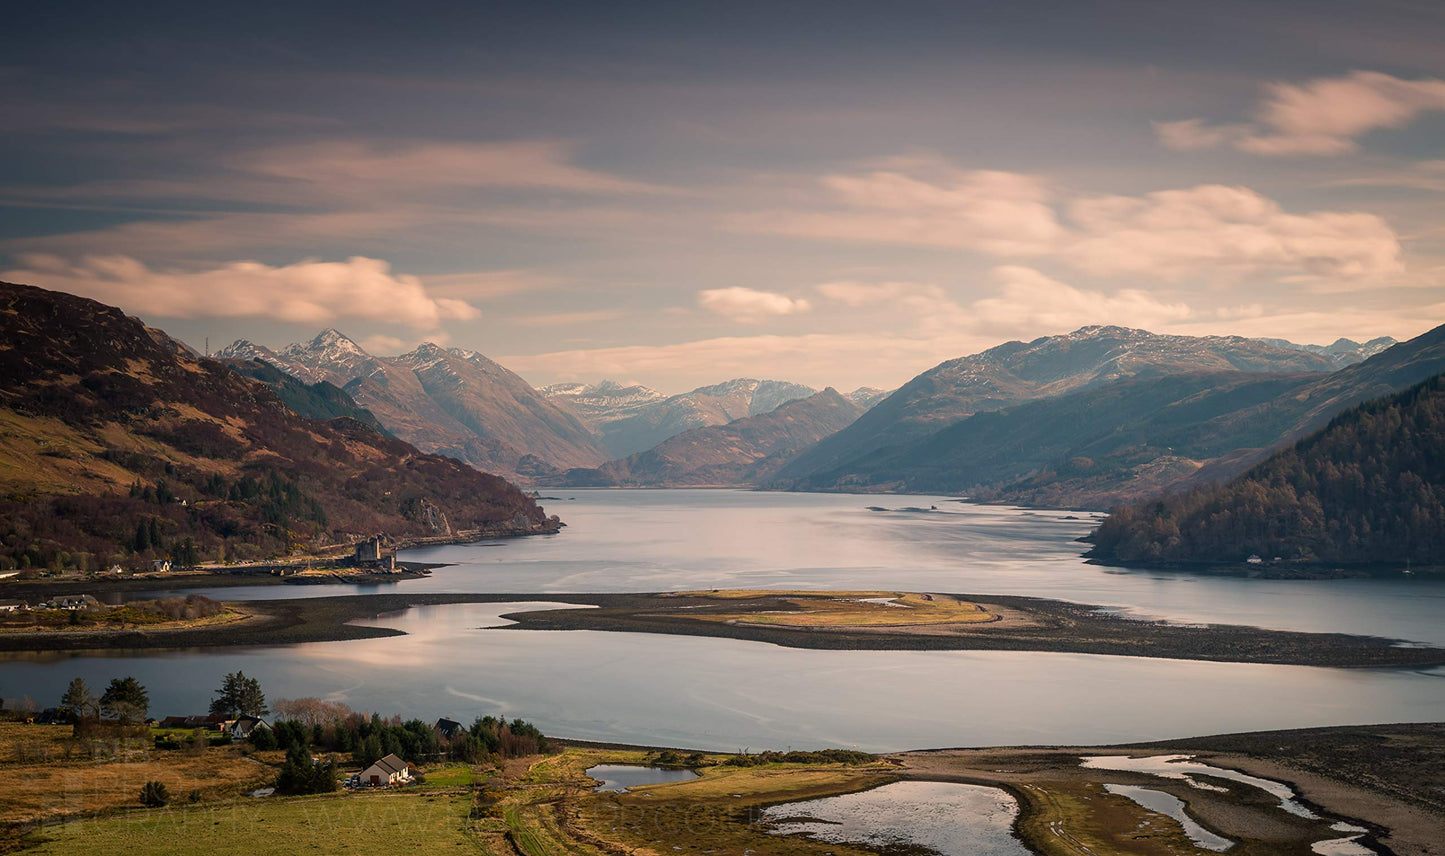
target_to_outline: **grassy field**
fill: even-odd
[[[700,613],[694,616],[697,620],[724,621],[775,626],[843,628],[894,627],[940,624],[967,624],[994,621],[997,617],[979,605],[950,596],[915,593],[879,592],[792,592],[719,591],[707,595],[722,599],[751,600],[767,599],[780,601],[788,607],[788,611],[747,612],[734,614]]]
[[[129,745],[104,747],[99,759],[69,743],[71,727],[0,723],[0,755],[6,775],[0,777],[0,823],[13,823],[134,806],[143,783],[154,780],[163,782],[175,799],[183,800],[194,790],[199,790],[203,799],[218,799],[258,787],[274,778],[274,768],[241,754],[241,747],[216,747],[195,755],[180,751],[155,751],[140,741]]]
[[[430,795],[400,792],[285,799],[238,800],[177,808],[141,809],[101,819],[84,820],[46,828],[32,837],[44,843],[26,853],[72,856],[111,856],[122,853],[132,856],[229,856],[304,856],[379,851],[405,853],[475,853],[484,851],[468,830],[471,799],[465,795]]]

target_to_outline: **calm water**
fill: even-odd
[[[1121,795],[1152,811],[1168,816],[1179,822],[1185,833],[1195,845],[1201,848],[1218,852],[1226,851],[1237,843],[1203,827],[1188,814],[1184,802],[1170,794],[1157,790],[1135,786],[1109,783],[1104,786],[1110,794]]]
[[[474,604],[414,609],[373,622],[407,631],[407,637],[216,652],[12,656],[0,660],[0,691],[54,705],[70,678],[83,675],[92,686],[132,673],[149,687],[155,714],[203,712],[222,675],[240,668],[261,679],[269,697],[323,696],[366,710],[467,721],[480,714],[521,716],[560,736],[722,750],[851,746],[875,750],[1020,743],[1103,743],[1248,730],[1374,722],[1437,720],[1445,704],[1445,670],[1345,670],[1014,652],[851,652],[795,650],[736,640],[579,632],[497,630],[498,615],[540,605]],[[924,499],[706,491],[567,491],[577,500],[544,503],[572,524],[559,536],[418,551],[407,558],[454,562],[427,580],[401,583],[400,591],[566,592],[729,587],[887,588],[1032,594],[1113,605],[1184,620],[1225,620],[1279,627],[1376,633],[1445,644],[1445,589],[1429,581],[1274,582],[1111,571],[1083,564],[1075,538],[1090,526],[1061,512],[1029,512]],[[375,589],[276,586],[218,592],[225,598],[311,596]],[[938,513],[869,513],[865,505],[939,505]]]
[[[621,792],[633,787],[687,781],[700,777],[696,772],[686,769],[674,769],[633,765],[597,765],[585,770],[588,776],[603,783],[594,790],[601,792]]]
[[[923,848],[941,856],[1028,856],[1029,852],[1012,834],[1011,825],[1019,810],[1016,801],[1003,790],[975,785],[931,782],[899,782],[862,792],[769,807],[763,811],[763,819],[773,821],[775,834],[803,834],[829,843],[853,843],[877,847]]]
[[[464,721],[485,713],[525,717],[552,734],[588,739],[720,750],[852,747],[872,750],[1010,744],[1095,744],[1226,732],[1364,722],[1434,720],[1445,707],[1445,672],[1352,670],[1229,664],[1067,654],[1000,652],[814,651],[737,640],[580,631],[497,630],[501,614],[550,604],[450,604],[412,609],[371,623],[405,630],[408,636],[235,651],[80,657],[52,655],[0,665],[0,687],[21,687],[37,698],[59,698],[69,678],[81,674],[93,687],[116,675],[133,674],[149,687],[155,713],[200,712],[225,673],[239,669],[260,679],[270,697],[320,696],[347,702],[357,708],[431,719],[442,716]]]
[[[1445,645],[1445,581],[1417,577],[1388,580],[1272,581],[1113,569],[1086,564],[1079,556],[1088,546],[1074,541],[1094,526],[1090,514],[968,505],[943,498],[770,493],[720,490],[564,490],[542,504],[569,523],[562,535],[410,551],[404,559],[454,564],[427,579],[398,584],[403,591],[536,593],[658,591],[698,588],[886,588],[1040,596],[1119,607],[1140,614],[1189,622],[1211,621],[1298,630],[1361,633]],[[313,597],[330,594],[375,592],[377,587],[339,586],[270,586],[219,590],[225,598]],[[870,512],[866,506],[920,507],[937,506],[938,512]]]

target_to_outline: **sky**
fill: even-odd
[[[0,279],[69,291],[117,305],[199,348],[244,337],[275,348],[335,326],[377,354],[397,354],[426,341],[482,351],[536,384],[614,379],[676,392],[742,375],[838,387],[893,387],[946,358],[1099,323],[1170,333],[1280,337],[1310,343],[1412,336],[1445,322],[1445,9],[1436,2],[1185,3],[739,2],[725,3],[46,3],[7,9],[0,59]]]

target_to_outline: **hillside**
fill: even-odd
[[[289,410],[271,387],[244,377],[220,361],[196,359],[178,343],[112,307],[82,298],[21,285],[0,284],[0,521],[0,564],[27,567],[143,567],[153,558],[170,556],[188,561],[273,556],[294,548],[380,532],[402,537],[480,530],[497,533],[549,531],[557,527],[532,500],[506,481],[382,435],[352,418],[310,421]]]
[[[395,358],[376,357],[336,330],[325,330],[308,343],[294,344],[275,352],[242,339],[218,353],[233,359],[259,359],[310,383],[325,381],[339,386],[392,433],[426,451],[456,457],[485,470],[516,474],[536,465],[546,469],[597,465],[605,458],[594,443],[593,433],[572,413],[549,402],[520,377],[477,352],[443,348],[429,343]]]
[[[1232,481],[1118,509],[1093,533],[1091,557],[1120,562],[1156,561],[1244,563],[1257,556],[1265,561],[1356,564],[1407,563],[1439,566],[1445,556],[1445,375],[1438,375],[1406,391],[1361,405],[1337,416],[1324,429],[1279,452]]]
[[[723,425],[735,420],[768,412],[787,402],[812,396],[817,391],[803,385],[780,381],[739,378],[667,397],[641,386],[624,386],[610,382],[589,386],[562,384],[544,388],[543,393],[553,402],[570,408],[589,424],[599,438],[598,443],[612,458],[620,458],[650,449],[668,439],[692,428]]]
[[[739,485],[764,482],[796,453],[851,423],[864,409],[830,388],[805,399],[791,401],[767,413],[739,419],[727,424],[691,429],[666,440],[650,450],[602,465],[599,476],[589,479],[580,473],[572,476],[579,481],[636,486]]]
[[[261,382],[272,388],[287,407],[297,414],[308,419],[324,421],[343,417],[356,420],[387,436],[391,436],[370,411],[360,407],[341,389],[328,381],[320,381],[308,384],[260,359],[246,360],[225,360],[226,365],[244,376]]]
[[[1122,499],[1152,493],[1192,474],[1219,453],[1212,446],[1211,422],[1287,394],[1322,376],[1315,374],[1219,372],[1122,379],[1083,391],[1030,402],[1000,411],[975,414],[925,438],[877,450],[850,463],[846,471],[818,473],[816,480],[796,483],[792,486],[966,494],[979,499],[997,499],[1057,507],[1108,508]],[[1267,446],[1273,436],[1246,440]]]
[[[1239,337],[1196,337],[1161,335],[1134,329],[1094,326],[1029,342],[1010,342],[971,356],[948,361],[920,374],[876,405],[849,427],[802,454],[779,474],[779,484],[826,488],[825,473],[849,474],[852,463],[878,449],[922,438],[975,413],[999,410],[1029,401],[1056,396],[1124,378],[1200,372],[1321,372],[1335,369],[1334,361],[1324,356]]]

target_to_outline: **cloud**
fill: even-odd
[[[663,188],[575,166],[576,145],[551,139],[478,143],[422,142],[391,146],[356,141],[336,140],[298,145],[272,147],[249,153],[238,160],[240,170],[255,176],[317,187],[342,195],[372,195],[385,192],[411,195],[448,188],[534,188],[584,193],[657,193]]]
[[[1005,265],[994,268],[989,276],[999,287],[997,294],[964,304],[955,300],[942,288],[934,284],[902,282],[833,282],[816,285],[815,290],[828,299],[852,309],[866,309],[873,315],[890,310],[906,312],[912,317],[912,330],[918,335],[932,337],[999,335],[1029,338],[1072,330],[1090,324],[1112,324],[1152,328],[1190,318],[1194,313],[1187,304],[1163,302],[1144,290],[1124,289],[1109,293],[1076,288],[1026,266]]]
[[[1204,184],[1190,189],[1161,191],[1138,197],[1104,196],[1075,200],[1069,207],[1070,221],[1076,228],[1072,239],[1062,252],[1066,261],[1094,275],[1137,274],[1172,279],[1208,271],[1241,272],[1275,270],[1318,277],[1377,278],[1402,272],[1400,242],[1385,219],[1370,213],[1321,211],[1301,215],[1286,213],[1276,202],[1248,188]]]
[[[849,210],[776,212],[734,221],[735,228],[822,239],[966,249],[1000,257],[1056,259],[1093,275],[1132,274],[1169,280],[1198,275],[1278,274],[1297,277],[1359,279],[1396,275],[1402,272],[1400,241],[1389,224],[1376,214],[1346,211],[1286,212],[1279,203],[1249,188],[1208,185],[1159,191],[1140,196],[1080,196],[1052,198],[1045,182],[1037,177],[1002,172],[964,172],[934,163],[930,177],[877,170],[856,176],[828,175],[821,182],[833,200],[849,206]]]
[[[1144,290],[1124,289],[1111,293],[1079,289],[1049,277],[1035,269],[1019,266],[999,266],[990,275],[1003,289],[998,296],[977,300],[969,306],[969,315],[984,329],[1023,335],[1065,331],[1092,324],[1106,324],[1153,329],[1190,318],[1194,314],[1188,304],[1163,302]]]
[[[812,307],[806,299],[792,298],[777,293],[736,286],[727,288],[703,290],[697,294],[697,302],[700,307],[717,314],[739,321],[751,323],[761,321],[771,317],[790,315],[806,312]]]
[[[617,320],[625,316],[625,312],[618,309],[597,310],[556,313],[514,317],[509,319],[510,323],[532,327],[559,327],[600,323]]]
[[[434,329],[440,321],[477,319],[482,312],[463,300],[430,296],[418,277],[392,274],[386,261],[357,256],[342,262],[306,261],[279,267],[248,261],[232,262],[218,268],[198,271],[157,271],[128,256],[86,256],[76,265],[55,256],[31,254],[19,257],[25,268],[4,273],[4,278],[91,297],[145,315],[175,318],[218,317],[255,317],[310,324],[326,323],[343,318],[385,321],[418,329]]]
[[[935,336],[973,328],[973,319],[944,289],[936,284],[898,281],[873,283],[853,281],[836,281],[818,284],[814,290],[827,299],[851,308],[866,308],[876,317],[882,313],[902,313],[908,316],[913,331],[920,335]]]
[[[989,346],[987,339],[951,339],[945,341],[893,335],[802,334],[721,337],[667,345],[634,345],[497,357],[498,361],[532,381],[544,376],[547,382],[578,380],[587,382],[620,378],[645,378],[648,386],[666,391],[680,391],[729,377],[776,377],[785,365],[787,380],[821,387],[831,385],[891,387],[946,358]]]
[[[1445,79],[1404,80],[1382,72],[1354,71],[1345,76],[1315,79],[1302,84],[1277,82],[1265,85],[1266,95],[1254,112],[1254,123],[1210,125],[1201,119],[1154,123],[1157,136],[1164,146],[1181,150],[1214,148],[1226,145],[1259,155],[1340,155],[1358,150],[1357,138],[1375,129],[1404,127],[1426,112],[1445,111]]]
[[[373,334],[362,339],[357,343],[366,351],[374,355],[387,356],[410,352],[423,344],[429,343],[444,347],[450,345],[451,337],[445,330],[436,329],[414,338],[406,339],[386,334]]]
[[[1024,255],[1046,251],[1063,233],[1050,202],[1048,184],[1036,176],[989,170],[964,171],[949,167],[938,169],[939,177],[927,179],[899,171],[881,170],[856,175],[836,174],[825,176],[821,183],[835,204],[830,210],[771,212],[732,219],[731,225],[738,230],[806,237],[969,249],[997,255]]]

